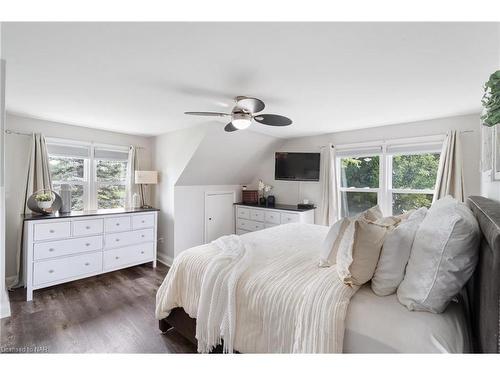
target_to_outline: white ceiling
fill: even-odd
[[[500,62],[500,24],[485,23],[164,23],[4,23],[2,35],[7,68],[7,111],[67,123],[129,133],[155,135],[215,120],[184,116],[183,111],[230,111],[231,97],[250,94],[264,100],[267,106],[264,112],[282,114],[293,119],[294,125],[284,128],[274,128],[254,123],[250,129],[281,137],[308,135],[479,112],[483,83]],[[221,128],[228,121],[220,119]]]

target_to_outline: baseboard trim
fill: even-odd
[[[173,262],[173,259],[170,257],[160,253],[157,253],[157,260],[161,263],[169,267],[171,267]]]

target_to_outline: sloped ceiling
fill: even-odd
[[[240,131],[227,134],[219,124],[214,123],[209,129],[175,184],[177,186],[202,185],[223,185],[250,184],[258,172],[263,159],[282,144],[285,140],[266,135],[248,131]]]

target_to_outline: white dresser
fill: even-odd
[[[153,267],[156,267],[157,235],[157,209],[136,209],[134,210],[115,210],[111,213],[73,213],[66,216],[38,216],[26,215],[24,223],[24,279],[27,290],[27,301],[32,300],[34,290],[124,268],[153,261]]]
[[[240,204],[235,204],[235,212],[236,234],[242,234],[267,228],[278,225],[297,222],[314,224],[314,209],[304,210],[299,210],[294,207],[296,206],[278,205],[272,208],[252,206]]]

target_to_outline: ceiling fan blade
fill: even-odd
[[[259,99],[250,97],[240,96],[236,97],[237,105],[238,107],[243,109],[251,113],[256,113],[261,111],[265,108],[265,104]]]
[[[217,112],[184,112],[184,114],[188,115],[205,116],[222,117],[227,116],[231,116],[230,114]]]
[[[224,130],[227,132],[233,132],[238,130],[232,123],[228,123],[225,127]]]
[[[272,126],[287,126],[292,124],[292,120],[284,116],[272,114],[260,114],[253,116],[254,120],[262,124]]]

